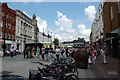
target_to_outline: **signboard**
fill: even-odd
[[[106,37],[118,37],[118,33],[106,33]]]

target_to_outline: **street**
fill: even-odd
[[[39,61],[35,59],[23,59],[23,55],[18,55],[16,56],[12,57],[14,58],[8,57],[6,57],[2,58],[2,73],[3,75],[8,74],[13,74],[22,76],[27,79],[28,79],[29,74],[29,70],[32,69],[37,69],[38,65],[39,67],[43,67],[36,63],[35,62]],[[108,64],[100,64],[98,59],[98,62],[96,64],[92,64],[88,66],[88,69],[78,69],[79,74],[78,76],[79,78],[85,80],[90,79],[94,80],[92,79],[98,79],[98,78],[115,80],[119,77],[118,75],[119,73],[117,64],[118,66],[118,63],[116,62],[117,63],[108,62]],[[46,64],[48,64],[51,62],[46,62],[41,59],[40,58],[40,62],[42,62]],[[117,65],[115,65],[116,63]],[[109,66],[110,65],[112,66]]]

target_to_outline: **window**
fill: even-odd
[[[8,29],[10,29],[10,23],[8,23]]]
[[[111,5],[110,9],[111,15],[111,19],[112,21],[114,17],[113,12],[113,7]]]
[[[14,30],[14,24],[12,24],[12,30]]]
[[[118,11],[120,14],[120,0],[118,3]]]
[[[8,34],[6,32],[5,34],[5,38],[7,38]]]
[[[10,39],[10,34],[8,34],[8,39]]]

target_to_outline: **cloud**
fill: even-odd
[[[55,24],[59,27],[60,27],[61,30],[71,28],[72,26],[72,20],[70,20],[70,19],[66,17],[67,16],[62,14],[64,13],[62,13],[58,11],[57,10],[57,15],[58,19],[59,20],[55,21]]]
[[[47,29],[47,24],[46,20],[42,20],[40,17],[36,17],[37,21],[37,24],[40,32],[43,32],[43,28],[45,33]]]
[[[59,32],[59,36],[62,38],[62,40],[72,40],[76,38],[72,36],[75,36],[76,34],[75,35],[76,32],[75,29],[72,28],[72,24],[74,23],[72,21],[71,19],[68,18],[67,16],[62,13],[62,12],[57,11],[57,18],[59,19],[57,21],[55,21],[55,24],[59,28],[56,31],[58,31]],[[74,33],[74,34],[73,34]]]
[[[89,37],[90,35],[91,29],[86,29],[86,26],[84,24],[80,24],[79,26],[78,24],[79,33],[81,36],[81,37],[85,38],[85,40],[89,41]]]
[[[85,8],[84,12],[85,10],[85,14],[88,18],[87,17],[88,20],[93,21],[95,17],[96,9],[95,11],[95,6],[87,6],[89,7]]]
[[[62,38],[58,33],[57,35],[56,33],[55,38],[59,38],[57,39],[62,40]]]

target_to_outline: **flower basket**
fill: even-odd
[[[77,50],[74,54],[75,66],[78,68],[83,69],[87,69],[88,65],[88,57],[89,57],[87,53],[87,51],[83,50]]]

